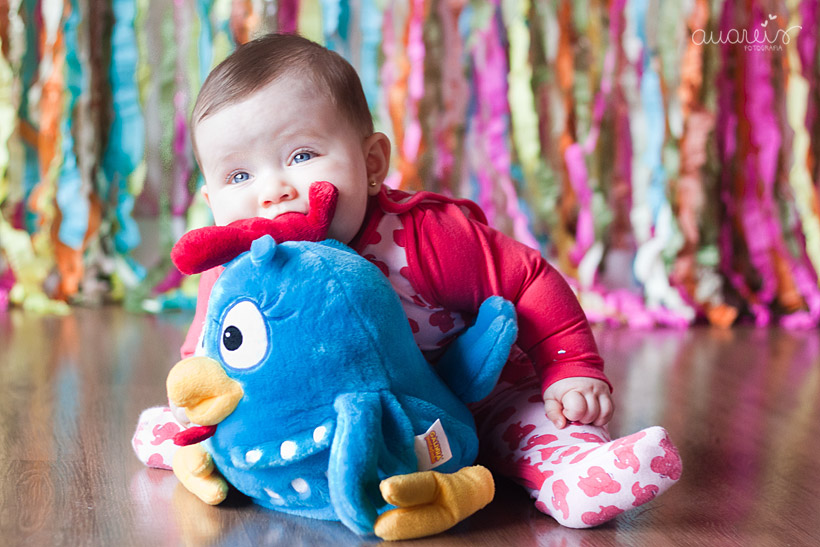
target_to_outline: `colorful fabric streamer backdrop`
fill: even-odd
[[[747,0],[663,2],[656,0],[357,0],[0,0],[0,310],[14,305],[41,312],[68,313],[71,305],[118,301],[132,309],[155,312],[193,305],[195,279],[182,278],[164,256],[182,232],[210,221],[196,190],[201,181],[191,151],[188,118],[197,90],[210,69],[237,45],[267,31],[298,32],[343,54],[358,69],[379,130],[389,134],[395,150],[390,186],[472,198],[484,208],[493,226],[542,251],[571,282],[591,320],[638,327],[685,326],[699,320],[726,327],[743,320],[805,329],[820,323],[820,199],[820,61],[818,57],[819,0]],[[157,259],[145,264],[135,258],[142,245],[158,249]],[[144,219],[159,219],[159,235],[146,242]]]

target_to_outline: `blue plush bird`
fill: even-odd
[[[457,388],[458,397],[427,363],[415,343],[399,299],[379,269],[337,241],[275,243],[269,235],[255,240],[250,250],[229,263],[212,290],[198,355],[178,363],[167,377],[169,400],[184,409],[193,424],[216,427],[211,439],[180,449],[172,466],[187,488],[209,503],[219,503],[228,489],[214,467],[236,488],[264,507],[308,517],[339,520],[358,534],[373,533],[378,518],[377,534],[392,539],[425,536],[448,528],[492,499],[492,479],[485,469],[471,466],[477,454],[478,443],[473,418],[464,403],[482,398],[493,388],[516,335],[515,313],[511,303],[495,296],[483,304],[474,325],[453,343],[438,365],[440,374]]]

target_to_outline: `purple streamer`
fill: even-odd
[[[277,22],[278,32],[283,33],[292,34],[297,32],[299,7],[299,0],[279,0],[277,7]]]
[[[816,101],[811,99],[818,96],[818,75],[817,62],[818,26],[820,22],[820,0],[803,0],[798,8],[802,21],[802,28],[798,34],[796,40],[798,53],[801,63],[801,74],[807,81],[809,85],[809,98],[807,107],[805,123],[810,135],[817,122],[818,112],[818,106]]]

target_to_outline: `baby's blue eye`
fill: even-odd
[[[239,183],[245,182],[250,179],[250,175],[246,172],[236,172],[229,176],[229,182],[234,184]]]
[[[300,152],[296,154],[295,154],[293,158],[293,163],[301,163],[309,160],[312,159],[313,155],[311,152]]]

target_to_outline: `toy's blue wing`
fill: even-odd
[[[415,437],[413,424],[408,413],[413,410],[406,408],[393,392],[382,391],[380,396],[382,405],[382,420],[381,427],[382,435],[381,452],[378,465],[382,477],[409,473],[417,471],[418,464],[414,449]]]
[[[328,469],[328,481],[331,500],[335,511],[341,522],[360,535],[372,533],[379,509],[373,501],[382,499],[378,489],[380,480],[379,466],[385,464],[393,471],[403,472],[414,471],[415,467],[408,469],[407,463],[394,458],[384,463],[386,453],[413,454],[413,435],[410,423],[395,400],[395,405],[388,402],[388,408],[382,409],[384,393],[372,392],[340,394],[335,400],[334,407],[337,412],[336,432],[331,448]],[[387,439],[399,445],[387,448],[385,444],[385,432],[389,432]]]
[[[377,466],[379,450],[375,442],[381,431],[381,407],[379,393],[366,393],[347,393],[339,395],[334,402],[334,407],[337,413],[336,431],[331,448],[328,469],[328,481],[331,500],[337,515],[343,524],[360,535],[372,532],[373,525],[377,517],[377,510],[372,501],[374,490],[378,493],[378,479]]]
[[[488,395],[496,383],[502,369],[506,363],[511,347],[517,336],[516,312],[512,303],[498,296],[493,296],[484,301],[480,307],[475,323],[461,334],[449,347],[436,366],[437,373],[459,399],[466,403],[478,401]]]
[[[414,458],[413,467],[408,467],[391,474],[403,474],[415,471],[434,468],[437,472],[452,473],[474,462],[478,452],[478,440],[474,423],[471,416],[467,415],[467,421],[449,413],[444,409],[426,400],[409,395],[398,395],[398,399],[407,416],[412,420],[416,434],[426,442],[426,435],[435,421],[440,421],[440,426],[436,431],[436,436],[443,435],[443,439],[438,439],[446,444],[451,455],[450,459],[444,462],[438,461],[434,467],[427,467],[434,463],[425,450],[421,450],[419,458],[429,458],[422,462],[418,458]],[[414,444],[417,437],[413,437]]]

